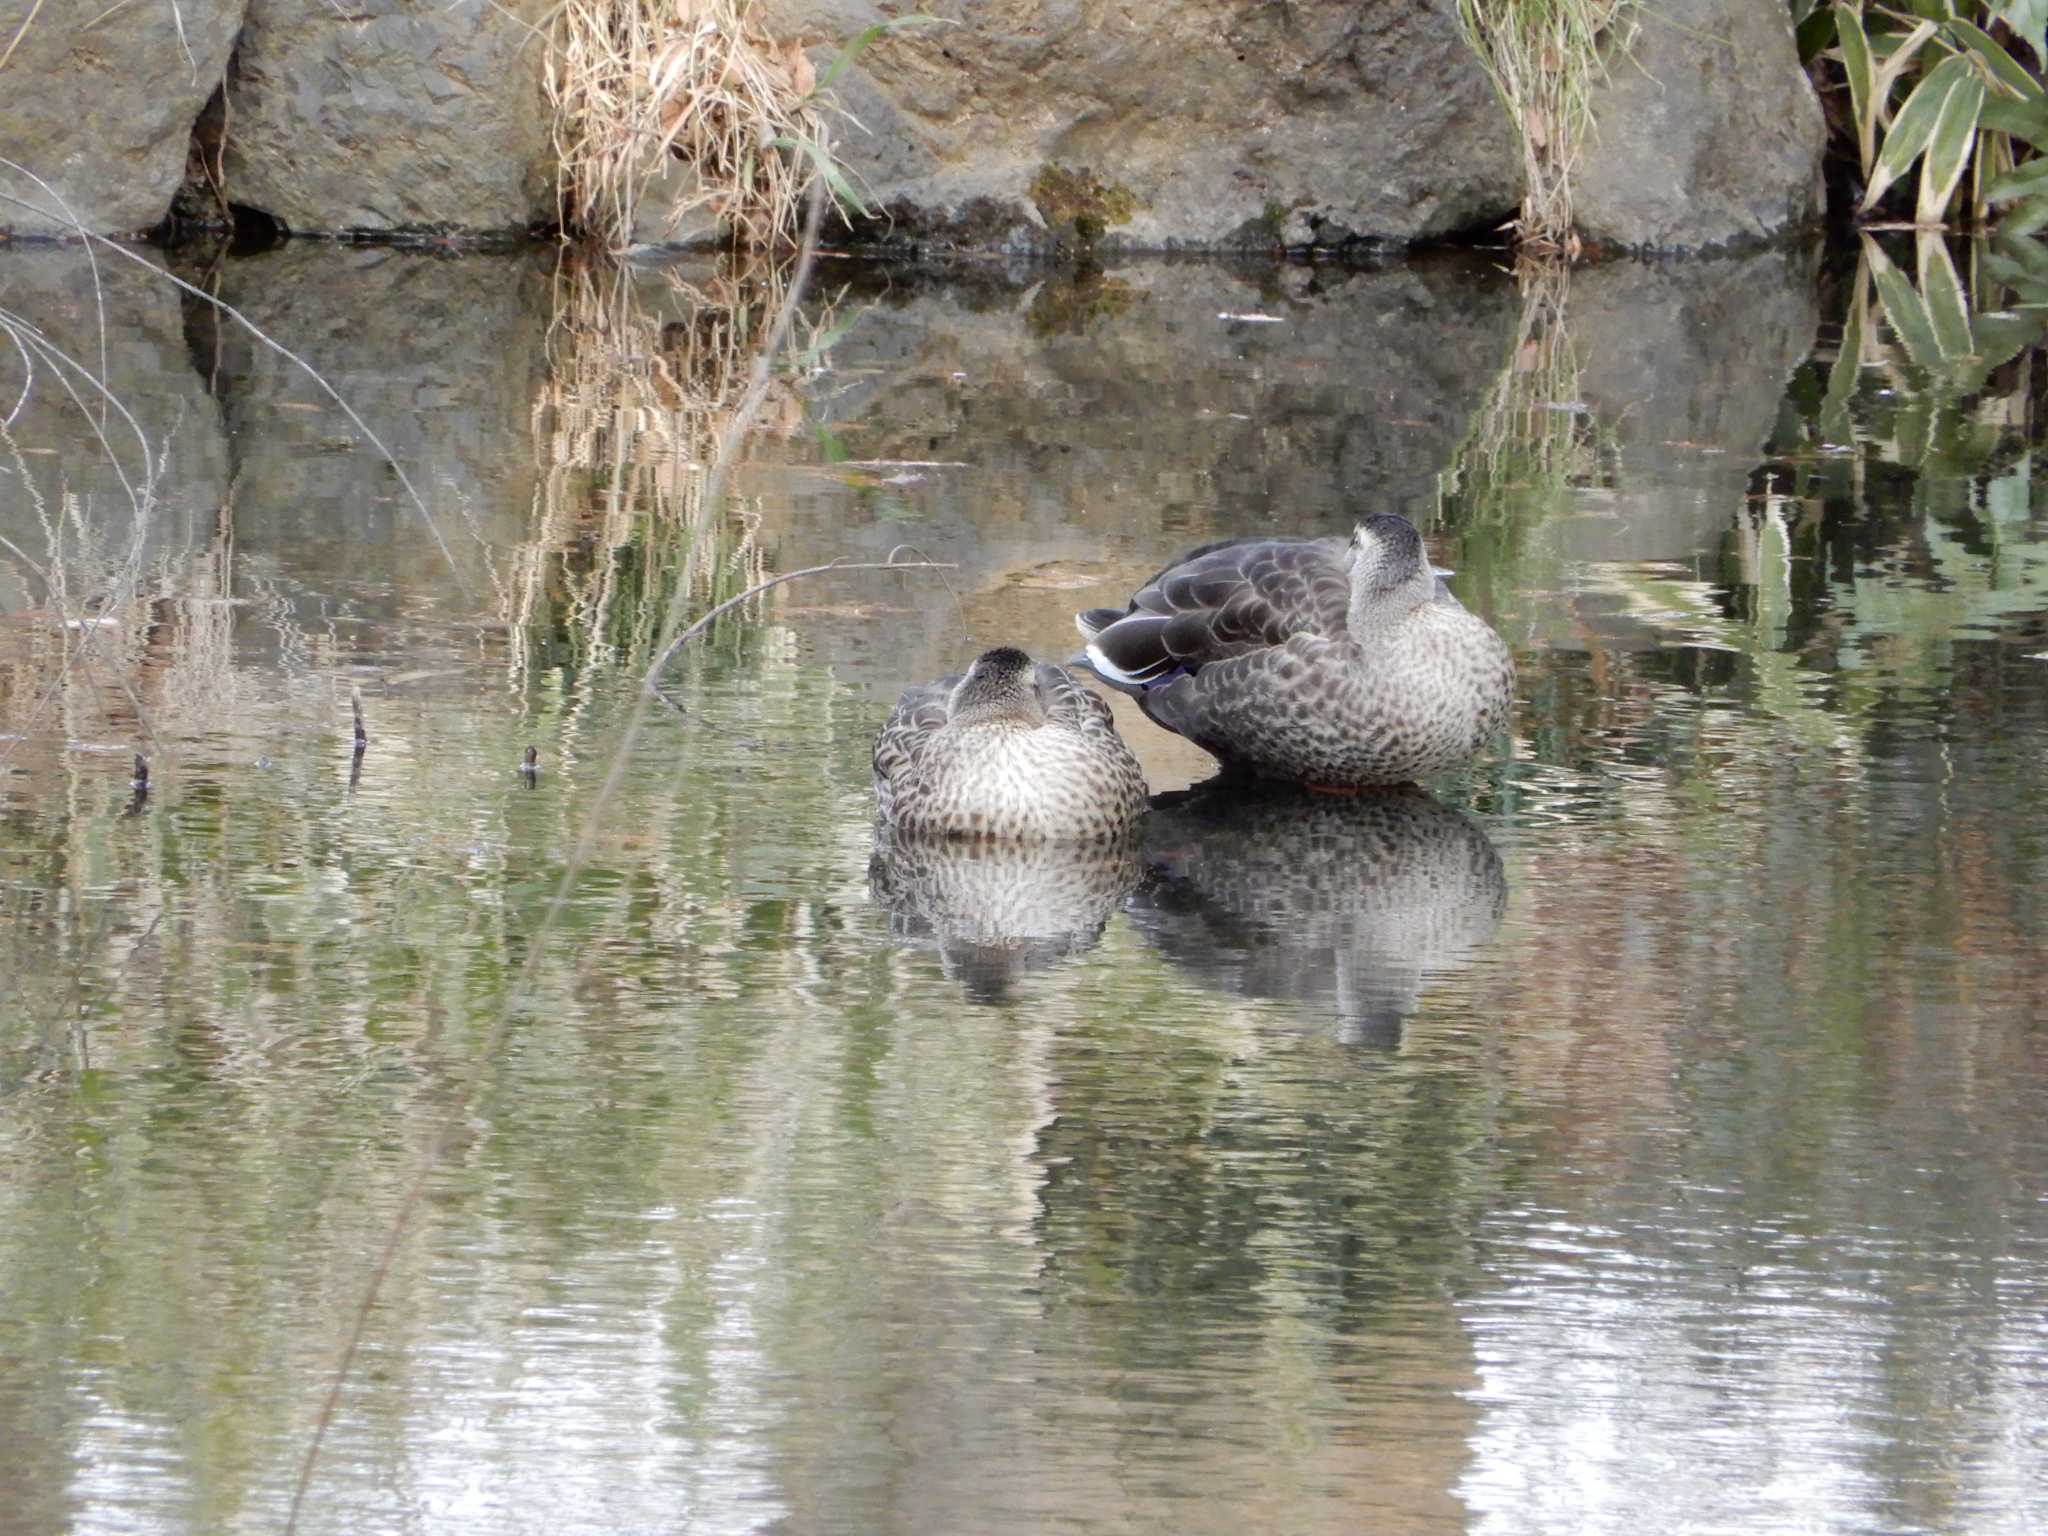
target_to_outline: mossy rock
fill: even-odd
[[[1088,168],[1073,169],[1048,162],[1031,182],[1030,196],[1049,229],[1063,243],[1092,248],[1112,227],[1130,222],[1141,203],[1127,187],[1102,181]]]

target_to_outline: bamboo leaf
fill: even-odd
[[[1984,201],[1995,204],[2020,200],[2048,192],[2048,158],[2037,158],[1987,183],[1983,191]]]
[[[1924,46],[1937,35],[1938,29],[1932,21],[1922,21],[1900,40],[1895,48],[1874,70],[1870,102],[1873,119],[1880,123],[1889,120],[1887,105],[1893,87]]]
[[[1868,211],[1901,176],[1912,167],[1927,145],[1950,93],[1971,70],[1968,61],[1960,56],[1951,56],[1926,74],[1913,89],[1887,132],[1858,211]]]
[[[809,158],[838,203],[864,218],[871,218],[875,215],[866,205],[851,182],[826,150],[813,140],[778,136],[769,141],[771,146],[801,152]]]
[[[1999,234],[2013,237],[2030,236],[2048,223],[2048,199],[2031,199],[2021,203],[2000,222]]]
[[[1873,240],[1865,237],[1864,248],[1873,280],[1888,323],[1911,359],[1924,368],[1935,371],[1941,362],[1942,351],[1926,308],[1910,280],[1894,265]]]
[[[2044,152],[2048,152],[2048,101],[2018,100],[1994,96],[1986,102],[1981,115],[1981,126],[1987,131],[1999,132],[2021,140]]]
[[[894,18],[869,25],[847,42],[835,56],[805,98],[806,102],[830,86],[840,73],[856,61],[864,49],[884,33],[910,27],[957,24],[951,19],[919,14]]]
[[[1802,18],[1795,14],[1795,40],[1802,65],[1807,65],[1823,53],[1836,38],[1837,30],[1833,8],[1816,6]]]
[[[1945,98],[1931,131],[1922,168],[1916,207],[1916,221],[1929,226],[1946,220],[1951,199],[1969,162],[1975,145],[1980,114],[1987,95],[1985,83],[1960,56],[1952,62],[1964,63],[1964,72]]]
[[[1823,438],[1834,443],[1847,443],[1854,434],[1850,408],[1860,376],[1864,352],[1868,340],[1869,268],[1866,260],[1860,260],[1856,280],[1851,294],[1835,361],[1830,370],[1819,418]]]
[[[1989,9],[1992,19],[2004,23],[2019,39],[2030,47],[2038,60],[2048,61],[2048,9],[2048,0],[1992,0]]]
[[[1982,254],[1983,264],[1988,274],[2011,289],[2025,302],[2040,302],[2048,298],[2048,248],[2031,239],[2014,238],[2002,225]]]
[[[1955,18],[1948,23],[1947,32],[1950,37],[1961,42],[1975,53],[1993,78],[2023,99],[2038,101],[2048,100],[2048,91],[1988,33],[1962,18]]]
[[[1835,6],[1836,30],[1850,92],[1852,109],[1858,133],[1861,170],[1868,179],[1874,158],[1876,117],[1873,104],[1873,67],[1870,48],[1863,26],[1860,9],[1844,0],[1838,0]]]
[[[791,366],[798,371],[806,371],[813,367],[865,317],[870,307],[857,310],[835,322],[792,358]]]
[[[2001,366],[2027,348],[2039,345],[2048,326],[2048,314],[2038,310],[1980,313],[1974,322],[1979,357],[1987,374]]]
[[[1975,356],[1977,349],[1971,321],[1970,305],[1945,239],[1935,231],[1923,232],[1915,242],[1920,294],[1942,359],[1948,363]]]

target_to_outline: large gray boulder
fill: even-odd
[[[48,183],[48,187],[0,166],[0,230],[42,236],[72,233],[78,223],[93,233],[122,234],[146,230],[162,220],[184,175],[193,122],[220,82],[247,0],[179,0],[179,4],[111,9],[82,0],[37,6],[37,0],[0,0],[0,53],[14,47],[0,73],[0,153]]]
[[[224,179],[233,201],[268,212],[294,231],[331,233],[424,231],[515,232],[555,213],[549,112],[542,89],[543,41],[535,29],[553,8],[552,0],[353,0],[344,8],[322,0],[252,0],[229,91]]]
[[[988,247],[1146,247],[1334,244],[1356,236],[1401,242],[1452,231],[1506,213],[1519,199],[1519,162],[1506,120],[1460,34],[1452,0],[1309,0],[1251,7],[1234,0],[1189,0],[1140,6],[1083,5],[1067,0],[934,0],[918,8],[959,24],[901,29],[878,38],[834,86],[861,126],[841,125],[839,152],[891,215],[896,237]],[[836,43],[907,7],[856,0],[768,0],[769,28],[778,36]]]
[[[1595,243],[1640,251],[1696,250],[1763,239],[1817,219],[1822,209],[1821,163],[1826,131],[1816,94],[1799,65],[1788,8],[1781,0],[1669,0],[1639,9],[1640,26],[1629,59],[1616,61],[1592,101],[1599,129],[1584,153],[1575,183],[1575,218],[1581,233]]]

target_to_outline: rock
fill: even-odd
[[[389,465],[301,369],[227,322],[201,342],[202,366],[214,377],[236,450],[236,548],[245,568],[314,583],[342,572],[365,593],[363,613],[377,614],[425,570],[444,572],[452,604],[477,603],[491,588],[491,554],[524,536],[534,502],[533,412],[546,374],[548,287],[544,273],[525,255],[472,254],[457,261],[420,253],[297,242],[225,267],[222,297],[319,371],[382,439],[424,500],[434,524],[428,528]]]
[[[227,432],[186,342],[190,302],[162,274],[161,258],[147,252],[144,266],[102,248],[97,254],[97,274],[80,248],[37,246],[0,250],[0,308],[31,321],[49,342],[97,376],[103,374],[117,411],[78,373],[39,356],[31,377],[12,343],[0,338],[0,536],[0,612],[16,616],[51,605],[111,599],[110,619],[160,591],[191,591],[178,567],[211,545],[230,480]],[[21,562],[24,555],[44,566],[34,574]],[[94,429],[104,413],[105,444]]]
[[[1215,0],[1135,7],[1059,0],[933,0],[926,10],[961,24],[901,29],[879,36],[833,86],[865,128],[841,125],[838,151],[891,216],[885,238],[1000,248],[1067,246],[1122,248],[1342,243],[1354,237],[1403,242],[1498,220],[1519,198],[1519,160],[1506,120],[1461,36],[1451,0],[1309,0],[1258,6]],[[899,9],[856,0],[768,0],[773,34],[832,44],[812,51],[821,68],[843,40]]]
[[[232,201],[268,212],[294,232],[518,232],[555,216],[550,118],[542,87],[543,47],[533,29],[554,9],[549,0],[455,0],[424,5],[411,0],[358,0],[344,9],[322,0],[252,0],[229,91],[225,180]]]
[[[0,229],[28,235],[65,234],[74,229],[56,198],[92,233],[123,234],[147,230],[162,220],[184,175],[192,122],[219,85],[247,0],[186,0],[150,13],[78,3],[37,6],[37,0],[0,0],[0,53],[20,34],[0,75],[0,153],[49,182],[49,191],[0,166]]]
[[[1574,190],[1575,223],[1590,241],[1631,250],[1696,250],[1763,239],[1817,219],[1822,207],[1821,160],[1826,131],[1817,97],[1799,65],[1789,13],[1781,0],[1675,0],[1640,10],[1640,29],[1629,59],[1617,62],[1592,99],[1598,132],[1583,154]]]
[[[714,246],[721,242],[722,222],[707,204],[682,208],[701,191],[703,183],[695,168],[665,154],[654,176],[641,188],[633,210],[632,245],[636,248],[688,248]]]

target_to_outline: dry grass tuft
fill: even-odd
[[[1605,73],[1608,47],[1625,52],[1634,35],[1636,0],[1458,0],[1460,23],[1513,123],[1523,150],[1526,189],[1514,228],[1518,244],[1526,254],[1577,256],[1579,243],[1573,229],[1572,182],[1583,143],[1593,128],[1589,94]]]
[[[756,0],[567,0],[558,12],[546,72],[561,170],[560,211],[564,228],[583,232],[615,252],[634,244],[637,214],[651,184],[673,160],[695,172],[696,188],[674,202],[667,216],[670,232],[692,211],[708,207],[739,244],[761,247],[794,245],[801,198],[810,179],[832,163],[825,98],[801,40],[771,37]]]

